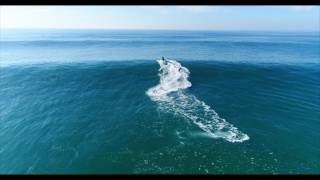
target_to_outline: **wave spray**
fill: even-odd
[[[188,79],[190,72],[187,68],[182,66],[181,64],[174,60],[157,60],[160,66],[159,72],[160,82],[158,85],[147,90],[146,94],[154,101],[158,103],[160,110],[177,114],[191,121],[201,129],[207,133],[209,137],[216,138],[222,138],[230,142],[241,142],[249,140],[249,136],[245,134],[240,131],[235,127],[224,119],[220,117],[213,109],[195,96],[191,94],[184,91],[186,89],[192,86],[191,82]]]

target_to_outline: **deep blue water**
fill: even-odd
[[[286,173],[320,173],[320,33],[276,32],[167,31],[109,30],[9,30],[1,29],[0,40],[0,173],[173,173],[210,173],[214,174],[245,173]],[[176,60],[190,72],[188,80],[192,83],[191,87],[176,92],[177,98],[163,104],[152,99],[146,92],[159,83],[159,64],[155,61],[162,56]],[[233,142],[219,135],[219,131],[209,131],[218,136],[214,138],[192,119],[204,121],[215,128],[217,119],[210,116],[211,112],[215,112],[228,123],[250,138],[239,142]]]

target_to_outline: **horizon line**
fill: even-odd
[[[274,30],[267,29],[265,30],[259,29],[246,29],[248,30],[240,29],[177,29],[153,28],[144,28],[146,29],[140,28],[67,28],[49,27],[2,27],[4,28],[0,28],[0,30],[7,30],[11,29],[16,30],[60,30],[121,30],[130,30],[137,31],[141,30],[141,31],[145,30],[150,31],[234,31],[253,32],[302,32],[318,33],[320,32],[320,28],[317,32],[317,30]]]

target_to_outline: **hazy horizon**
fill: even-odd
[[[84,30],[89,30],[87,31],[94,30],[92,31],[96,30],[99,31],[99,30],[106,31],[116,31],[114,30],[121,31],[195,31],[214,32],[271,32],[290,33],[318,33],[320,32],[320,28],[319,30],[308,30],[304,31],[290,30],[266,30],[260,29],[262,30],[240,29],[223,29],[219,30],[211,29],[141,29],[127,28],[129,29],[122,28],[124,29],[116,28],[61,28],[51,27],[53,28],[47,27],[49,28],[38,27],[26,28],[18,27],[10,28],[0,28],[3,30],[70,30],[74,31],[79,30],[79,31]]]
[[[320,32],[320,6],[0,6],[0,20],[2,29],[91,29],[114,30],[156,30],[217,31],[268,31],[301,32]]]

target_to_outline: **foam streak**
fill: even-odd
[[[210,137],[215,138],[222,138],[230,142],[242,142],[249,139],[249,136],[245,134],[240,131],[235,127],[224,119],[220,117],[213,109],[195,96],[184,91],[184,89],[190,88],[192,84],[188,80],[188,78],[190,73],[188,69],[182,66],[177,61],[171,60],[166,61],[158,60],[160,67],[159,72],[160,79],[160,83],[156,86],[151,88],[146,92],[149,97],[154,101],[158,103],[159,109],[166,112],[170,112],[181,116],[191,121],[201,129],[207,133]]]

